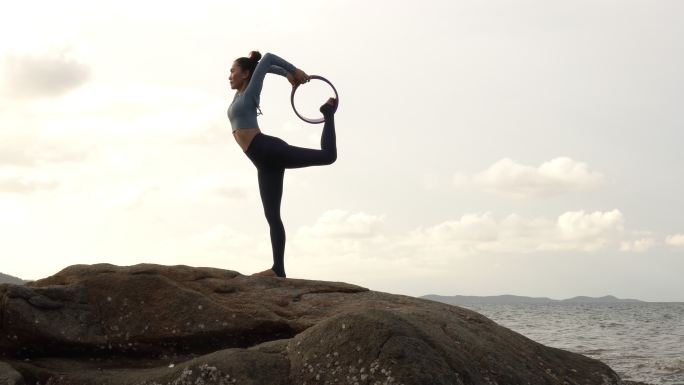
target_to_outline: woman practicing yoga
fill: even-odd
[[[280,207],[283,190],[284,169],[333,164],[337,157],[334,118],[337,102],[336,98],[331,98],[320,108],[325,120],[321,138],[321,150],[291,146],[279,138],[261,133],[257,121],[257,111],[259,107],[260,95],[266,73],[275,73],[286,77],[294,87],[310,80],[306,73],[274,54],[266,53],[262,58],[260,52],[252,51],[249,56],[236,59],[231,67],[229,80],[231,88],[237,90],[233,100],[228,109],[228,115],[236,141],[257,169],[260,194],[266,218],[270,228],[270,236],[274,261],[272,268],[252,275],[286,277],[284,266],[285,230],[280,215]]]

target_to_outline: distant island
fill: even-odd
[[[450,296],[445,296],[431,294],[419,297],[421,298],[435,301],[455,305],[480,304],[516,304],[520,303],[537,304],[560,303],[637,303],[645,301],[633,299],[620,299],[611,295],[600,297],[577,296],[569,299],[557,300],[545,297],[531,297],[511,295],[487,296],[464,296],[460,295]]]
[[[23,285],[26,281],[23,280],[19,278],[9,275],[1,273],[0,274],[0,284],[6,283],[11,284],[19,285]]]

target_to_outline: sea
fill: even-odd
[[[622,379],[660,385],[684,385],[684,303],[558,303],[536,304],[467,304],[459,305],[482,314],[501,325],[542,344],[581,354],[604,362],[620,375]]]

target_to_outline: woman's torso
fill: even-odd
[[[253,139],[260,131],[256,117],[256,105],[258,105],[258,100],[253,100],[245,97],[244,93],[236,92],[234,99],[228,109],[228,117],[230,118],[233,129],[233,136],[244,153]]]
[[[250,144],[256,135],[260,132],[257,120],[257,112],[259,104],[260,95],[266,73],[273,73],[286,77],[288,73],[293,73],[297,70],[294,66],[276,55],[267,52],[261,59],[252,73],[252,76],[246,88],[239,92],[236,92],[232,102],[228,109],[228,114],[233,132],[234,137],[244,152],[246,152]]]
[[[233,135],[236,141],[243,151],[246,152],[251,142],[256,135],[261,132],[259,128],[241,128],[233,132]]]

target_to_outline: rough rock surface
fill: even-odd
[[[501,326],[473,311],[424,299],[378,292],[346,283],[245,276],[231,270],[144,264],[124,267],[102,264],[70,266],[53,276],[21,286],[0,284],[0,384],[114,384],[147,385],[218,384],[393,384],[416,385],[439,384],[569,384],[621,384],[617,375],[605,364],[578,354],[543,346]]]

